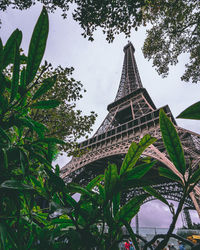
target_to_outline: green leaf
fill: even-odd
[[[32,122],[30,123],[34,124],[34,129],[37,133],[40,138],[43,138],[45,134],[45,132],[49,131],[48,130],[46,126],[45,128],[45,124],[44,126],[43,124],[31,119],[30,117],[26,117]]]
[[[0,150],[0,157],[1,161],[0,159],[0,165],[2,170],[8,169],[8,159],[6,150],[3,148]]]
[[[190,184],[197,183],[200,179],[200,166],[193,174],[190,179],[189,182]]]
[[[18,48],[20,46],[22,38],[22,32],[17,29],[11,34],[11,35],[7,41],[4,48],[3,55],[3,65],[2,69],[3,69],[9,65],[11,63],[13,63],[14,59],[15,47],[17,43]]]
[[[96,186],[103,180],[104,176],[105,175],[100,175],[96,176],[92,181],[90,181],[86,187],[86,189],[91,190]]]
[[[163,110],[161,108],[160,113],[160,127],[162,135],[163,140],[168,153],[170,157],[170,158],[180,173],[185,174],[186,166],[184,155],[184,154],[180,140],[176,130],[174,126]]]
[[[29,106],[32,108],[41,109],[48,109],[57,107],[60,103],[60,101],[56,100],[48,100],[46,101],[40,101]]]
[[[67,186],[67,191],[69,191],[71,193],[76,193],[76,192],[87,196],[92,197],[92,193],[85,188],[80,186],[79,184],[73,183],[69,183]]]
[[[169,204],[165,198],[158,192],[153,188],[150,186],[146,186],[142,188],[148,193],[164,203],[169,206]]]
[[[122,175],[121,176],[121,177],[125,182],[133,179],[139,179],[143,177],[151,168],[155,165],[156,161],[154,161],[150,163],[145,163],[137,166],[135,167],[131,170],[126,172]]]
[[[18,43],[15,43],[14,58],[14,64],[12,80],[11,87],[11,92],[10,103],[14,100],[18,92],[19,77],[20,63],[20,59],[19,48],[17,44]]]
[[[105,192],[104,187],[100,184],[98,184],[99,194],[102,200],[106,199],[105,198]]]
[[[22,96],[24,94],[26,87],[26,81],[25,80],[26,70],[24,66],[23,68],[20,75],[20,80],[21,94]]]
[[[21,118],[15,118],[14,123],[14,125],[20,128],[22,126],[30,128],[30,129],[35,131],[38,135],[40,138],[44,136],[44,134],[47,130],[47,128],[42,124],[38,122],[33,120],[29,117],[23,117]]]
[[[62,140],[52,137],[45,137],[47,138],[43,138],[36,141],[37,142],[51,143],[60,144],[64,144],[66,143]]]
[[[42,85],[41,86],[34,95],[32,99],[33,100],[37,99],[47,92],[50,88],[51,89],[54,84],[55,84],[57,77],[55,74],[53,77],[50,77],[44,80]]]
[[[38,188],[38,186],[40,190],[42,187],[42,185],[40,181],[34,176],[30,176],[31,183],[32,183],[34,188]]]
[[[140,208],[140,207],[143,203],[148,196],[149,198],[149,195],[148,194],[144,194],[133,198],[121,208],[119,212],[116,215],[116,220],[122,223],[124,220],[128,222],[130,222],[133,217],[137,214]]]
[[[0,231],[1,241],[3,248],[3,250],[6,250],[6,240],[8,235],[7,234],[6,228],[4,224],[2,223],[0,223]]]
[[[26,84],[28,85],[34,78],[36,74],[42,59],[45,51],[47,38],[48,36],[49,26],[48,15],[46,9],[43,7],[42,11],[35,26],[31,39],[30,45],[29,47],[27,63],[26,78]]]
[[[115,223],[115,221],[113,217],[112,216],[110,209],[109,203],[107,203],[107,204],[103,206],[103,214],[104,220],[109,227],[113,227],[113,226]]]
[[[66,226],[74,226],[74,225],[71,219],[67,219],[57,218],[56,219],[52,219],[51,222],[52,225],[59,224],[66,224]]]
[[[119,179],[117,167],[115,164],[109,164],[107,169],[106,169],[104,174],[105,178],[104,182],[105,190],[105,194],[107,199],[109,199],[113,194],[115,188],[117,184]]]
[[[200,102],[198,102],[192,105],[187,108],[177,116],[177,118],[192,119],[196,120],[200,120]]]
[[[65,193],[65,184],[62,178],[56,175],[53,171],[49,169],[45,166],[45,170],[49,178],[49,181],[48,182],[55,194],[55,192],[62,192],[64,191]]]
[[[21,181],[15,180],[6,180],[8,181],[4,181],[0,186],[0,188],[14,189],[17,190],[34,190],[32,186],[25,184]]]
[[[8,106],[8,100],[6,96],[2,95],[0,95],[0,113],[3,112],[5,112],[7,110]],[[0,93],[3,93],[5,89],[1,84],[0,90],[2,91]]]
[[[147,134],[142,138],[138,144],[134,142],[131,145],[129,149],[127,154],[126,155],[121,167],[120,171],[120,175],[121,175],[125,172],[131,170],[143,152],[147,147],[156,141],[156,138],[154,138]]]
[[[51,169],[51,163],[44,158],[44,156],[38,153],[31,151],[30,152],[30,153],[32,157],[32,159],[37,160],[42,164],[43,164],[50,167]]]
[[[115,217],[119,209],[120,205],[120,193],[118,192],[117,194],[113,195],[113,213],[114,217]]]
[[[24,175],[26,174],[29,168],[28,169],[29,165],[28,157],[24,149],[22,148],[20,148],[20,163],[22,171]]]
[[[76,207],[77,203],[69,194],[65,193],[63,195],[63,199],[65,206],[68,205],[69,205],[74,208]]]
[[[167,168],[160,167],[159,170],[159,174],[162,176],[177,182],[181,182],[181,179],[174,173],[169,169]]]
[[[0,138],[2,138],[6,140],[7,142],[11,143],[11,140],[7,133],[6,134],[5,130],[3,130],[0,126]]]
[[[13,230],[13,229],[4,222],[1,222],[0,225],[0,230],[1,240],[3,247],[4,250],[7,250],[8,249],[7,246],[9,244],[11,248],[9,249],[18,249],[17,242],[17,238],[16,240],[15,234]],[[9,241],[6,240],[8,239]]]

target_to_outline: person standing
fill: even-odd
[[[130,246],[129,250],[135,250],[133,243],[130,239],[129,241]]]
[[[179,244],[179,250],[185,250],[185,248],[182,242],[178,242]]]
[[[130,250],[130,244],[128,240],[126,240],[124,247],[125,245],[125,249]]]

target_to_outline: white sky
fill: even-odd
[[[44,59],[56,66],[60,65],[64,67],[68,67],[73,66],[75,69],[74,78],[81,81],[87,91],[84,95],[83,99],[78,103],[78,107],[86,114],[93,110],[99,115],[93,128],[95,132],[107,114],[107,105],[113,102],[119,85],[121,74],[124,54],[123,49],[129,39],[136,49],[135,55],[138,68],[143,85],[149,93],[157,108],[168,104],[174,116],[175,117],[188,106],[200,100],[199,97],[200,85],[189,83],[181,82],[180,77],[184,71],[184,66],[189,56],[184,55],[179,58],[179,64],[170,69],[170,75],[163,80],[152,67],[152,62],[145,60],[141,50],[145,36],[145,29],[141,28],[138,32],[133,32],[130,38],[125,40],[124,35],[119,35],[112,44],[108,44],[100,29],[94,35],[95,40],[91,42],[81,36],[82,31],[78,24],[74,22],[70,16],[67,20],[63,20],[58,10],[55,14],[50,14],[50,30]],[[0,17],[2,21],[0,32],[0,36],[4,44],[14,29],[19,28],[23,33],[23,38],[22,47],[26,54],[33,29],[41,10],[41,5],[37,5],[30,9],[25,11],[20,11],[9,9],[5,12],[0,12]],[[169,224],[169,212],[167,208],[159,202],[155,201],[143,205],[140,212],[141,216],[140,223],[141,226],[156,226],[167,227]],[[200,121],[177,119],[178,125],[187,129],[200,133]],[[58,164],[62,167],[70,160],[65,156],[58,158]],[[193,218],[196,222],[199,220],[195,212]],[[176,225],[181,227],[181,217]]]

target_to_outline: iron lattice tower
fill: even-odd
[[[80,149],[87,149],[87,153],[80,157],[74,158],[65,166],[61,169],[61,175],[65,182],[76,182],[85,185],[97,175],[104,172],[105,168],[109,162],[115,163],[120,166],[129,147],[132,141],[138,142],[146,133],[157,138],[156,142],[145,150],[144,155],[156,159],[165,166],[169,168],[176,173],[176,169],[170,160],[162,142],[161,134],[159,126],[159,112],[148,93],[142,84],[134,56],[135,49],[130,41],[124,48],[124,59],[121,78],[115,101],[107,106],[108,114],[92,138],[80,143]],[[162,107],[167,115],[171,118],[176,128],[182,143],[185,154],[192,169],[197,168],[200,161],[200,135],[177,126],[176,122],[167,104],[166,106]],[[155,184],[152,186],[168,199],[176,201],[179,201],[182,195],[182,188],[178,184],[160,177],[155,167],[151,172],[148,177]],[[185,202],[185,206],[194,207],[200,216],[200,184],[190,195]],[[123,202],[127,202],[133,196],[143,193],[143,190],[139,188],[134,188],[125,195],[123,195]],[[154,199],[151,196],[147,201]]]

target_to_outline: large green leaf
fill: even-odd
[[[120,175],[124,174],[123,173],[132,169],[139,158],[145,149],[150,145],[156,141],[156,138],[151,137],[148,133],[147,135],[146,135],[142,138],[138,144],[134,142],[131,145],[129,149],[127,154],[126,155],[121,167],[120,171]]]
[[[25,91],[26,85],[26,78],[25,80],[26,70],[24,66],[23,68],[20,75],[20,83],[21,95],[23,95]]]
[[[34,190],[32,186],[29,185],[22,182],[23,181],[13,180],[6,180],[8,181],[4,181],[0,186],[0,188],[14,189],[17,190]]]
[[[105,198],[105,191],[104,187],[100,184],[98,184],[98,186],[99,194],[102,200],[106,199]]]
[[[164,203],[169,206],[169,204],[167,200],[158,192],[153,188],[150,186],[146,186],[142,188],[148,193]]]
[[[135,179],[139,179],[143,177],[151,168],[155,165],[156,161],[154,161],[150,163],[145,163],[137,166],[121,175],[120,179],[123,179],[125,182],[128,181]]]
[[[63,200],[65,204],[65,205],[69,205],[74,208],[75,208],[77,204],[76,200],[72,198],[69,194],[65,193],[64,195],[63,193]]]
[[[149,196],[148,194],[144,194],[133,198],[121,208],[119,212],[116,215],[115,219],[120,222],[123,222],[124,220],[128,222],[137,214],[140,208],[140,207],[148,196]]]
[[[162,176],[177,182],[181,182],[181,179],[174,173],[169,169],[168,168],[160,167],[159,170],[159,174]]]
[[[31,39],[30,45],[29,47],[27,63],[26,78],[26,84],[28,85],[34,78],[36,74],[44,54],[46,46],[47,36],[48,38],[49,24],[48,15],[46,9],[43,7],[42,11],[35,26]]]
[[[114,217],[115,217],[119,209],[120,205],[120,193],[119,192],[114,195],[113,196],[113,213]]]
[[[92,195],[92,192],[88,191],[86,188],[82,187],[79,185],[75,183],[70,183],[66,186],[68,187],[66,188],[68,192],[73,193],[79,193],[87,196],[92,197],[93,193]]]
[[[198,102],[192,105],[187,108],[176,117],[178,118],[191,119],[200,120],[200,102]]]
[[[19,77],[20,63],[20,57],[19,48],[17,44],[18,43],[15,43],[14,58],[14,62],[13,73],[11,87],[11,92],[10,103],[14,100],[18,92]]]
[[[107,169],[105,171],[104,175],[105,177],[104,182],[106,198],[108,199],[113,195],[114,191],[115,188],[116,190],[116,186],[118,182],[119,178],[117,167],[115,164],[109,164]]]
[[[52,77],[50,77],[44,80],[42,85],[41,86],[34,95],[32,99],[33,100],[37,99],[47,92],[50,88],[51,89],[54,84],[55,84],[57,76],[55,75]]]
[[[170,157],[170,158],[178,170],[179,171],[184,175],[186,169],[186,165],[184,155],[183,149],[178,135],[176,130],[174,126],[163,110],[161,108],[160,113],[160,127],[162,134],[162,136],[165,146]]]
[[[190,179],[189,182],[190,184],[197,183],[200,179],[200,166],[193,174]]]
[[[88,190],[91,190],[96,186],[103,180],[104,176],[105,175],[100,175],[96,176],[92,181],[90,181],[86,187]]]
[[[23,149],[25,148],[20,148],[20,163],[22,171],[24,175],[28,172],[29,168],[29,162],[27,154],[25,150]]]
[[[45,101],[40,101],[36,103],[34,103],[31,105],[30,106],[31,108],[42,109],[48,109],[57,107],[60,103],[60,101],[56,100],[47,100]]]
[[[9,65],[7,64],[13,63],[14,59],[15,49],[16,43],[18,47],[20,46],[22,38],[22,32],[20,30],[16,29],[11,35],[7,41],[4,47],[3,56],[3,64],[2,69]]]

